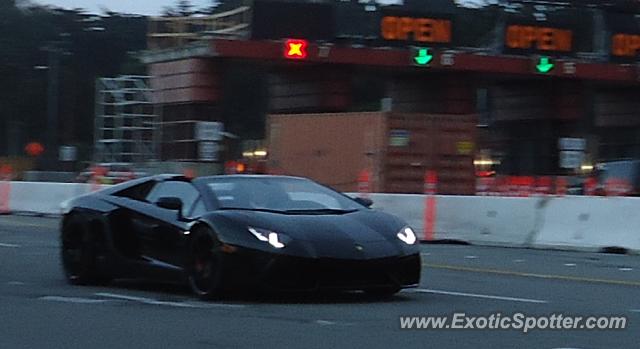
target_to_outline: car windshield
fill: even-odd
[[[344,213],[366,208],[365,207],[339,193],[312,181],[300,178],[284,177],[221,177],[205,179],[206,185],[218,202],[221,209],[257,210],[292,213],[306,213],[310,212],[325,213]]]

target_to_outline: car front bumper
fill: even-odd
[[[234,275],[233,279],[242,284],[263,287],[271,290],[294,291],[341,290],[363,290],[381,288],[407,288],[417,286],[420,280],[421,272],[421,261],[419,253],[410,255],[375,259],[362,259],[304,258],[240,248],[228,260],[228,271]]]

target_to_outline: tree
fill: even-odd
[[[190,0],[179,0],[177,5],[177,9],[181,16],[190,16],[194,14],[193,7],[194,7]]]
[[[218,13],[228,11],[247,4],[249,0],[212,0],[210,6],[206,8],[200,10],[200,12],[210,14]]]
[[[81,152],[89,154],[93,145],[94,95],[96,78],[104,76],[114,76],[124,72],[144,75],[145,68],[129,54],[146,48],[147,18],[113,13],[98,17],[85,14],[77,10],[63,10],[32,4],[22,0],[0,0],[0,51],[0,124],[0,155],[24,155],[23,150],[25,144],[31,141],[44,141],[46,136],[47,91],[49,58],[44,48],[50,46],[55,42],[72,54],[60,56],[59,85],[59,144],[79,144]]]
[[[180,15],[175,8],[170,6],[167,6],[163,8],[162,12],[162,16],[167,17],[176,17],[180,16]]]
[[[180,17],[178,16],[187,17],[196,14],[196,11],[194,11],[194,6],[190,0],[178,0],[175,6],[168,6],[163,9],[163,15],[170,17]]]

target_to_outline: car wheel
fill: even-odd
[[[86,221],[80,215],[74,215],[66,220],[62,228],[61,235],[61,259],[64,272],[68,282],[75,285],[89,285],[102,284],[109,280],[100,275],[97,268],[97,248],[96,237],[88,228]]]
[[[366,289],[364,293],[371,297],[380,298],[389,298],[393,296],[401,290],[401,288],[399,287],[383,287],[379,288]]]
[[[193,232],[193,237],[191,241],[190,248],[188,266],[188,282],[193,292],[200,298],[204,300],[211,300],[219,298],[224,295],[223,280],[223,265],[224,259],[221,250],[222,244],[211,230],[207,228],[199,228]]]

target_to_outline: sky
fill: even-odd
[[[168,6],[172,6],[177,2],[174,0],[33,0],[31,2],[60,7],[69,9],[74,8],[82,8],[88,10],[89,13],[102,13],[101,9],[106,8],[112,11],[117,12],[138,14],[151,15],[159,15],[164,7]],[[211,0],[191,0],[192,4],[197,8],[211,5]]]
[[[178,1],[174,0],[32,0],[32,2],[60,7],[69,9],[76,8],[82,8],[87,10],[91,13],[102,14],[102,8],[106,8],[112,11],[117,12],[150,15],[157,15],[161,14],[163,8],[167,6],[173,6]],[[191,0],[192,4],[197,8],[205,7],[211,5],[211,0]],[[380,3],[395,3],[402,2],[402,0],[379,0]]]

